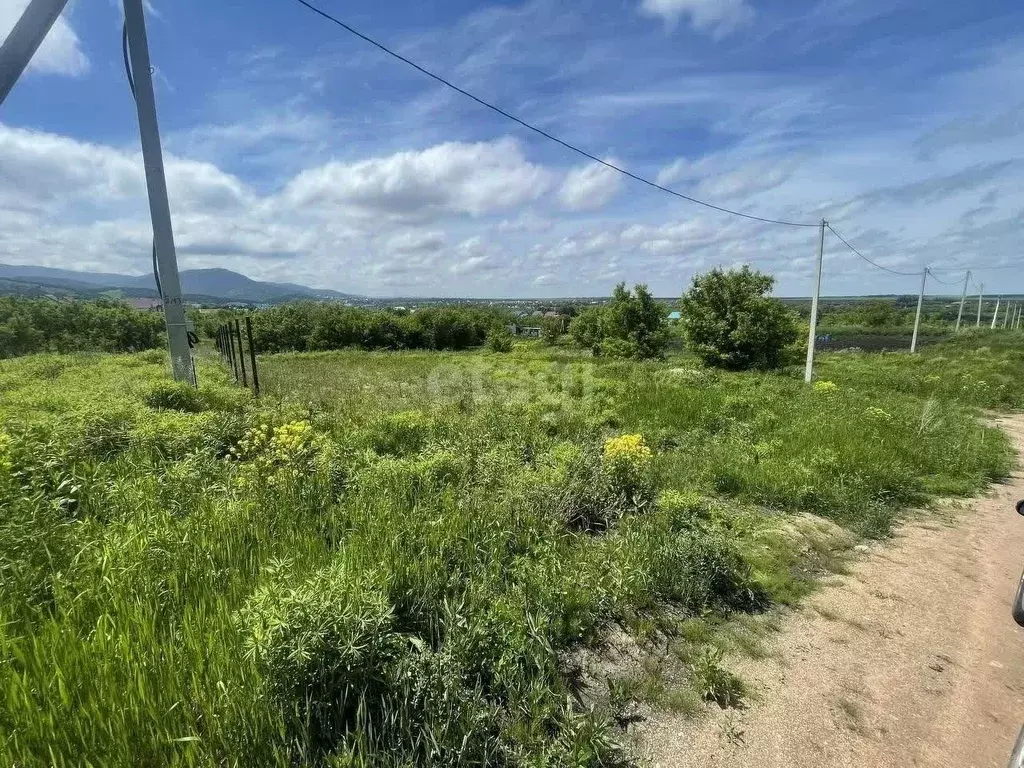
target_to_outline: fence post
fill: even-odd
[[[239,360],[239,368],[241,375],[242,383],[244,387],[248,388],[247,375],[244,358],[244,347],[241,333],[239,320],[236,318],[233,322],[235,335],[238,344]]]
[[[958,333],[960,330],[968,286],[971,275],[969,269],[965,275],[963,289],[957,319],[955,332]]]
[[[235,381],[237,383],[239,379],[237,364],[235,357],[234,341],[233,336],[230,330],[230,321],[229,324],[225,327],[230,355],[232,369]]]
[[[807,354],[804,379],[806,383],[810,383],[813,376],[813,371],[815,352],[817,317],[823,266],[823,256],[825,232],[827,222],[823,219],[820,225],[820,234],[816,273],[815,287],[812,302]]]
[[[996,327],[998,316],[999,311],[1001,303],[1001,296],[997,298],[997,302],[994,313],[993,318],[991,322],[990,330],[994,330]]]
[[[250,356],[252,372],[252,377],[254,393],[257,398],[260,396],[260,388],[259,384],[257,360],[256,353],[253,341],[252,325],[250,317],[246,316],[245,320]]]
[[[922,279],[916,315],[911,348],[911,353],[916,353],[923,302],[923,300],[928,272],[927,266],[922,273]]]

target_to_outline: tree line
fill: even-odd
[[[122,352],[140,351],[162,346],[164,337],[164,325],[162,313],[144,312],[115,301],[80,301],[70,302],[21,297],[0,297],[0,358],[45,352],[67,353],[81,351]]]
[[[253,317],[254,342],[260,352],[332,350],[353,347],[368,350],[464,350],[483,345],[489,334],[502,330],[513,321],[512,315],[505,309],[468,306],[423,308],[413,312],[397,310],[369,310],[334,304],[300,302],[280,306],[256,313]]]

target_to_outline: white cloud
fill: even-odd
[[[684,16],[688,16],[691,24],[695,30],[708,33],[717,38],[724,36],[753,19],[754,11],[744,0],[642,0],[639,11],[644,15],[662,18],[669,25],[675,25]]]
[[[78,76],[88,72],[90,62],[82,49],[79,38],[67,20],[68,10],[63,13],[56,21],[30,63],[28,69],[39,73]],[[13,28],[28,4],[28,0],[0,0],[0,39],[4,39]]]
[[[550,186],[550,174],[542,168],[527,162],[518,143],[510,138],[488,143],[446,143],[420,151],[401,152],[390,156],[351,163],[332,162],[318,168],[301,173],[285,188],[284,197],[293,206],[320,206],[347,205],[372,213],[399,216],[442,214],[468,214],[476,216],[517,206],[540,197]]]
[[[589,163],[569,171],[558,191],[559,202],[567,209],[573,211],[591,210],[603,207],[612,201],[621,189],[623,181],[622,174],[597,163]],[[616,161],[610,161],[617,165]]]

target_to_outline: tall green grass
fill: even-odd
[[[232,386],[213,360],[201,360],[199,393],[166,382],[164,355],[36,357],[0,363],[0,738],[0,762],[21,765],[336,765],[613,765],[623,761],[612,710],[591,708],[567,666],[573,653],[598,641],[613,621],[640,632],[653,623],[668,632],[687,619],[762,610],[773,602],[798,599],[807,577],[807,547],[822,547],[820,535],[787,513],[815,512],[868,535],[885,535],[900,508],[938,494],[968,494],[1009,471],[1006,439],[972,417],[973,402],[890,384],[925,364],[902,357],[882,381],[857,357],[824,361],[837,386],[809,390],[793,377],[714,373],[677,359],[661,364],[614,363],[520,345],[509,355],[349,352],[265,358],[263,402]],[[714,654],[694,653],[694,688],[713,700],[723,694]],[[966,366],[978,355],[1016,359],[1013,348],[979,353],[966,342],[940,353]],[[604,451],[607,439],[641,433],[653,456],[622,440],[624,460]]]

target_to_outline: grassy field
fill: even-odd
[[[168,384],[163,354],[30,357],[0,362],[0,674],[0,762],[19,765],[616,766],[626,760],[618,744],[622,710],[637,696],[669,708],[692,709],[701,699],[731,706],[742,696],[742,685],[720,663],[724,637],[742,648],[749,615],[799,599],[853,536],[885,537],[902,509],[938,496],[969,495],[1008,473],[1012,459],[1004,436],[979,421],[981,410],[1023,405],[1021,335],[974,334],[911,356],[836,354],[822,359],[818,384],[806,388],[796,373],[723,375],[680,357],[657,363],[610,362],[555,348],[519,345],[511,354],[338,352],[268,356],[262,362],[263,400],[232,387],[214,358],[201,359],[199,393]],[[671,648],[683,672],[671,681],[630,672],[581,689],[573,662],[613,631]]]

